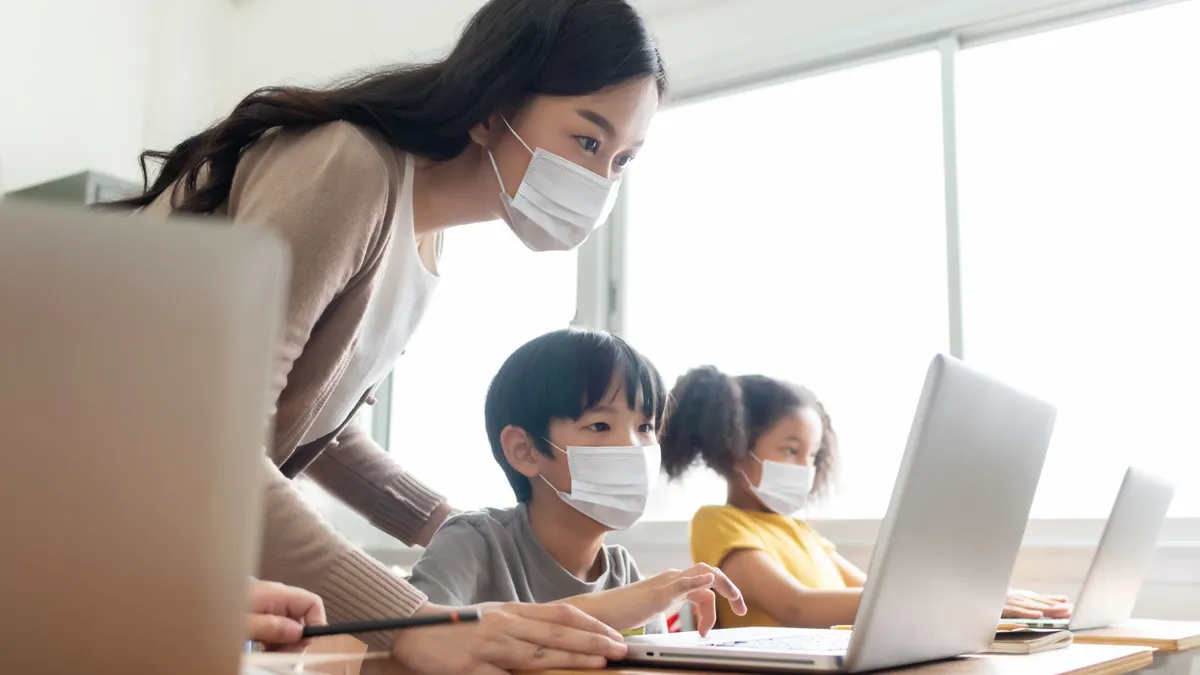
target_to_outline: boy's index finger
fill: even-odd
[[[735,584],[719,569],[714,569],[713,574],[714,578],[713,587],[716,591],[729,600],[733,601],[742,599],[742,594]]]
[[[689,593],[693,591],[711,587],[715,581],[715,575],[711,573],[706,573],[698,575],[678,578],[672,585],[674,594]]]

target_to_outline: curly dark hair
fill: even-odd
[[[839,451],[837,434],[821,401],[807,388],[760,375],[728,376],[712,366],[703,366],[690,371],[680,378],[672,390],[666,425],[661,438],[662,468],[671,479],[678,479],[695,465],[702,464],[728,479],[734,476],[736,463],[747,456],[762,434],[766,433],[785,415],[798,408],[815,410],[822,422],[824,431],[815,462],[815,474],[812,498],[819,499],[828,496],[834,484],[839,464]]]

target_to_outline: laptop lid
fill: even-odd
[[[206,224],[168,224],[130,217],[2,206],[0,212],[0,388],[3,468],[0,472],[0,540],[6,542],[0,576],[0,604],[7,617],[0,638],[4,670],[29,674],[91,672],[220,675],[236,673],[244,636],[248,582],[258,554],[263,446],[268,437],[269,383],[286,288],[288,259],[283,244],[261,230]]]
[[[986,650],[992,641],[1014,567],[1056,419],[1055,407],[972,369],[954,358],[938,355],[929,368],[886,516],[882,523],[846,659],[848,671],[872,670],[946,658]],[[919,616],[936,614],[937,630],[932,630]]]
[[[1175,489],[1172,483],[1145,470],[1130,467],[1126,472],[1068,625],[1071,630],[1083,630],[1109,626],[1129,619],[1152,560],[1158,537],[1165,522]]]

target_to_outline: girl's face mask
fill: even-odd
[[[815,480],[815,472],[811,466],[762,460],[752,453],[752,457],[762,465],[761,477],[757,487],[746,477],[754,493],[768,509],[780,515],[791,516],[802,510],[806,505]]]

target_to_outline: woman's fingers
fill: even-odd
[[[290,618],[309,626],[324,625],[327,620],[322,600],[319,596],[307,590],[274,582],[254,580],[251,585],[251,604],[252,612],[265,615],[276,615]]]
[[[533,620],[561,624],[577,630],[596,633],[618,642],[622,641],[621,634],[602,622],[573,606],[565,603],[549,604],[519,603],[508,603],[501,606],[504,611]]]
[[[503,669],[487,663],[477,663],[468,671],[463,675],[509,675],[509,673]],[[364,661],[364,665],[376,661],[380,661],[377,659]]]
[[[252,640],[269,645],[289,645],[301,641],[302,627],[300,623],[287,617],[269,614],[251,614],[249,621],[249,634]]]
[[[307,626],[321,626],[327,623],[323,602],[319,596],[306,590],[289,587],[286,597],[288,616],[302,620],[303,624]]]
[[[528,643],[546,648],[610,659],[622,659],[628,651],[619,633],[601,622],[568,604],[532,604],[515,603],[506,605],[502,611],[494,614],[500,618],[492,620],[498,624],[501,632]]]
[[[505,670],[531,670],[536,671],[556,669],[600,669],[605,667],[607,660],[601,656],[558,649],[520,639],[511,634],[501,633],[490,637],[478,655],[485,662],[499,667]]]

